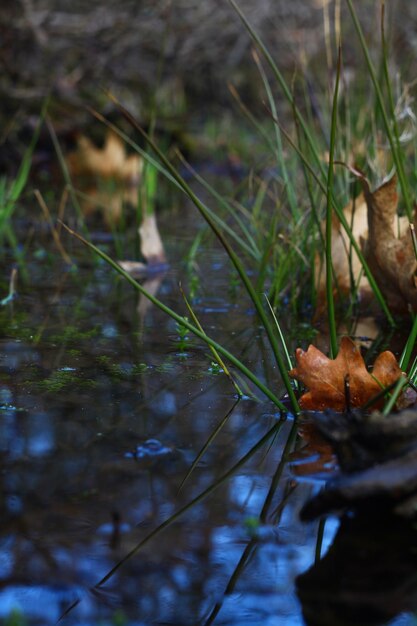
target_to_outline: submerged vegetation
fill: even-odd
[[[172,320],[166,357],[154,364],[137,350],[134,358],[116,360],[105,352],[106,340],[119,341],[116,328],[75,309],[57,334],[49,332],[46,340],[61,347],[72,366],[57,359],[35,384],[54,401],[63,392],[107,391],[101,377],[120,387],[118,401],[123,408],[123,384],[137,384],[144,396],[152,384],[152,372],[177,376],[205,346],[196,370],[188,376],[226,382],[234,404],[201,443],[196,455],[169,454],[162,462],[181,467],[182,476],[174,502],[143,536],[133,538],[108,570],[87,584],[96,595],[148,544],[220,488],[261,452],[264,463],[271,449],[278,445],[274,469],[257,516],[245,512],[248,541],[219,599],[199,615],[199,625],[212,625],[258,546],[265,526],[280,519],[298,484],[296,480],[282,481],[292,459],[295,478],[306,475],[297,455],[309,452],[314,476],[333,473],[338,462],[341,472],[324,492],[301,505],[305,520],[354,509],[358,519],[373,507],[380,514],[415,519],[417,483],[415,464],[416,437],[417,333],[417,249],[414,219],[416,132],[409,85],[400,77],[391,77],[383,2],[380,19],[380,55],[369,49],[352,0],[346,1],[366,70],[350,76],[344,65],[344,45],[340,14],[335,10],[334,39],[326,32],[328,75],[323,87],[312,85],[305,74],[288,83],[277,63],[235,0],[229,0],[254,46],[253,59],[263,86],[263,117],[258,120],[235,87],[230,87],[235,103],[246,118],[250,147],[255,136],[263,148],[256,148],[257,164],[248,166],[235,151],[227,160],[231,180],[218,184],[198,171],[178,149],[163,148],[155,126],[159,111],[155,100],[148,131],[111,92],[106,95],[119,112],[123,123],[115,123],[97,110],[89,111],[107,130],[102,149],[84,135],[78,135],[75,150],[66,154],[45,111],[15,181],[0,183],[1,217],[0,232],[14,254],[21,280],[25,280],[25,247],[18,244],[11,217],[26,186],[41,123],[47,126],[66,185],[55,214],[47,194],[35,193],[57,253],[71,280],[77,285],[79,242],[91,250],[92,281],[103,281],[103,308],[111,269],[140,296],[135,311],[135,338],[146,336],[149,302]],[[230,264],[229,296],[248,305],[265,353],[256,355],[235,340],[233,322],[220,340],[207,312],[202,319],[199,303],[202,290],[210,288],[198,266],[208,244]],[[187,251],[177,291],[179,304],[166,303],[162,286],[170,255],[157,227],[160,197],[170,198],[167,183],[193,204],[203,222]],[[265,401],[274,418],[262,435],[249,443],[196,492],[186,490],[202,463],[210,464],[210,452],[240,402]],[[69,619],[84,597],[78,592],[73,599],[64,598],[62,619]],[[151,473],[159,461],[158,450],[172,450],[150,436],[156,461],[137,470]],[[317,527],[315,557],[319,565],[326,526],[323,519]],[[34,331],[23,329],[21,334],[37,344],[43,342],[44,325]],[[110,234],[103,243],[91,225],[98,210],[100,227]],[[13,306],[15,278],[4,295],[1,307]],[[82,345],[92,344],[90,365],[83,365]],[[390,346],[389,333],[401,329],[401,345]],[[112,542],[121,530],[118,515],[113,516]],[[116,299],[122,325],[125,321],[124,301]],[[16,331],[2,318],[2,324],[12,338]],[[273,508],[275,492],[280,491],[280,502]],[[108,432],[117,438],[117,424]]]

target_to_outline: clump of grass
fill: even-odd
[[[311,97],[304,102],[304,113],[297,100],[294,89],[287,83],[270,54],[234,0],[229,0],[247,29],[258,51],[254,58],[263,82],[274,132],[274,141],[267,140],[275,156],[279,178],[271,181],[259,179],[252,207],[235,198],[226,198],[196,173],[196,179],[216,202],[221,211],[216,212],[199,198],[177,169],[155,143],[152,133],[147,134],[124,107],[112,96],[124,116],[141,133],[147,149],[140,147],[98,113],[93,114],[134,147],[144,158],[150,178],[145,186],[146,199],[141,201],[141,212],[153,209],[156,176],[163,175],[190,198],[226,251],[243,287],[253,304],[267,337],[293,412],[298,414],[298,406],[293,384],[288,377],[289,365],[283,355],[277,335],[259,294],[266,291],[276,313],[288,296],[296,311],[302,289],[310,279],[312,266],[320,241],[325,248],[327,316],[330,335],[331,355],[336,356],[338,347],[336,310],[333,295],[338,286],[332,268],[332,244],[331,237],[333,214],[338,218],[361,262],[377,300],[391,325],[396,323],[363,255],[360,243],[356,240],[341,208],[351,193],[352,183],[347,175],[333,172],[335,159],[348,162],[351,157],[348,139],[353,143],[360,115],[347,109],[352,105],[352,95],[347,96],[345,87],[340,100],[339,86],[344,81],[340,47],[330,110],[325,108],[325,97],[319,112],[320,124]],[[406,207],[409,192],[406,188],[404,169],[405,160],[402,153],[386,56],[387,52],[383,27],[382,38],[383,66],[389,105],[385,106],[383,93],[376,80],[375,71],[352,4],[348,2],[354,25],[364,52],[370,78],[375,87],[375,111],[380,111],[391,149],[393,162],[402,173],[401,179]],[[260,59],[267,63],[292,112],[297,136],[286,131],[279,120],[272,87]],[[182,327],[196,334],[213,349],[213,345],[195,319],[185,325],[169,311]],[[247,275],[246,264],[250,264],[256,277],[255,284]],[[292,156],[288,159],[283,147],[284,140],[289,142]],[[324,218],[326,226],[324,239],[319,228]],[[376,151],[376,131],[372,131],[371,140]],[[273,393],[268,395],[282,409],[282,405]],[[316,295],[310,286],[309,299],[314,302]],[[236,360],[235,365],[247,375],[242,363]],[[356,286],[352,284],[352,297],[356,298]],[[259,380],[252,376],[252,380],[260,389]],[[304,197],[308,200],[309,209],[302,211],[306,204]],[[412,350],[410,339],[406,354]],[[306,83],[300,84],[307,95]],[[271,225],[271,203],[274,213]],[[301,171],[303,186],[299,188]],[[347,308],[349,315],[354,302]]]

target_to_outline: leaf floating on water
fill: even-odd
[[[305,385],[309,390],[300,399],[299,404],[302,409],[319,411],[327,408],[331,408],[337,411],[344,411],[351,407],[358,408],[363,406],[380,393],[382,388],[390,386],[402,376],[402,372],[394,355],[388,351],[381,353],[376,359],[371,376],[367,369],[361,353],[350,338],[344,336],[341,341],[340,349],[336,359],[330,359],[311,344],[306,352],[301,349],[296,349],[296,358],[297,366],[290,371],[290,376]],[[345,388],[348,379],[350,392],[348,407]],[[376,408],[381,406],[385,400],[381,399],[372,406]]]

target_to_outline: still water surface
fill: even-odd
[[[282,422],[273,404],[246,399],[237,403],[228,378],[212,369],[209,350],[190,337],[181,343],[176,325],[158,310],[151,308],[107,266],[96,263],[76,245],[77,271],[51,258],[38,241],[29,254],[28,281],[19,280],[19,296],[0,311],[1,336],[0,429],[1,486],[0,549],[0,619],[3,624],[52,625],[72,606],[61,622],[70,625],[160,625],[301,626],[305,624],[380,624],[400,613],[392,624],[414,624],[412,616],[400,612],[412,609],[415,593],[403,586],[417,579],[405,576],[401,590],[407,600],[392,602],[376,621],[344,615],[346,598],[328,611],[329,599],[318,580],[338,594],[328,581],[334,579],[350,590],[348,576],[356,577],[353,565],[343,584],[343,562],[332,560],[333,578],[326,571],[300,587],[301,604],[294,581],[314,564],[318,524],[302,524],[297,516],[302,505],[322,484],[297,476],[290,464],[279,463],[293,427],[292,419]],[[280,394],[279,378],[250,304],[233,282],[228,262],[217,246],[200,250],[195,271],[199,284],[194,305],[205,330],[248,364]],[[166,273],[150,277],[148,284],[164,302],[185,314],[177,281],[190,282],[185,256],[199,224],[188,208],[174,215],[163,214],[160,225],[170,264]],[[128,560],[99,589],[94,586],[152,530],[221,478],[277,424],[276,433],[210,495],[190,508]],[[210,435],[228,413],[230,417],[185,484],[178,490],[187,471]],[[340,525],[335,518],[325,524],[322,554],[326,553]],[[363,574],[364,606],[359,604],[360,615],[367,615],[368,588]],[[352,537],[352,530],[342,525],[344,536]],[[377,604],[385,604],[380,589]],[[350,605],[358,601],[353,590]]]

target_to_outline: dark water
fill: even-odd
[[[380,624],[400,613],[392,624],[414,624],[410,612],[417,604],[413,530],[395,527],[390,537],[408,538],[387,551],[386,535],[380,536],[368,558],[356,559],[369,544],[369,528],[358,529],[330,518],[325,524],[322,554],[338,535],[325,560],[299,580],[299,596],[294,581],[314,565],[318,524],[302,524],[297,517],[302,504],[321,484],[297,478],[291,466],[281,463],[288,439],[295,434],[291,418],[284,422],[269,401],[237,400],[228,379],[212,370],[209,350],[191,338],[181,347],[176,325],[156,308],[146,308],[145,302],[106,265],[95,263],[78,245],[68,244],[78,261],[74,272],[45,250],[45,239],[34,238],[27,254],[27,277],[20,275],[17,299],[0,309],[1,338],[0,429],[1,486],[0,553],[0,623],[40,625],[54,624],[71,606],[61,623],[77,625],[225,625]],[[195,308],[206,331],[239,356],[280,395],[279,377],[249,301],[235,285],[227,260],[216,245],[198,252],[194,283],[199,280]],[[153,276],[147,286],[168,304],[185,314],[177,283],[189,284],[190,276],[184,258],[200,225],[189,207],[163,215],[161,229],[171,267],[163,276]],[[154,529],[221,478],[271,430],[271,435],[255,453],[212,493],[185,512],[126,561],[104,585],[95,585]],[[179,487],[189,467],[212,432],[230,411],[226,424],[180,491]],[[380,589],[376,571],[365,572],[368,562],[380,562],[386,581]],[[371,621],[369,603],[379,607],[377,621]],[[361,585],[351,588],[360,571]]]

